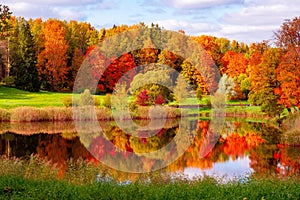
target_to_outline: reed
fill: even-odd
[[[181,110],[173,107],[165,106],[161,107],[157,107],[139,106],[132,114],[133,118],[138,119],[152,119],[150,118],[156,119],[165,118],[169,119],[181,117],[182,115]]]
[[[0,122],[6,122],[10,121],[10,114],[9,110],[1,108],[0,109]]]
[[[121,118],[125,116],[117,114],[114,117],[111,108],[103,107],[88,106],[68,107],[45,107],[41,108],[26,106],[22,107],[19,107],[7,110],[0,108],[0,122],[47,122],[70,121],[100,121],[98,120],[107,121],[112,120],[116,117]],[[168,118],[166,119],[178,118],[185,115],[179,109],[167,106],[154,108],[143,106],[139,106],[134,112],[130,112],[130,116],[123,118],[126,119],[129,117],[135,119],[152,119]]]

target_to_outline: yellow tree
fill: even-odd
[[[267,113],[268,115],[273,116],[282,112],[282,106],[278,103],[279,95],[275,94],[275,90],[279,85],[277,79],[276,68],[277,70],[280,60],[281,54],[281,50],[276,48],[271,48],[265,51],[262,56],[257,52],[253,54],[251,59],[250,66],[250,74],[251,90],[249,94],[249,100],[252,104],[261,106],[262,111]]]
[[[45,42],[45,48],[38,54],[38,63],[37,65],[42,83],[42,88],[50,90],[55,91],[63,89],[65,86],[67,78],[66,76],[68,72],[67,61],[67,51],[68,47],[67,42],[65,38],[65,30],[60,22],[56,20],[51,19],[44,23],[43,30]]]

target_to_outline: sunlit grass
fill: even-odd
[[[63,100],[66,97],[72,97],[73,93],[48,92],[47,91],[33,92],[29,92],[12,88],[1,86],[0,87],[0,108],[4,108],[8,109],[18,107],[24,106],[41,107],[46,107],[50,106],[57,107],[64,107]],[[96,99],[97,97],[101,103],[104,96],[98,95],[96,95]]]

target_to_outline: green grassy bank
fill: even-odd
[[[102,182],[89,184],[80,186],[56,180],[49,180],[49,181],[25,179],[20,177],[8,176],[0,176],[0,198],[3,199],[125,199],[210,199],[239,199],[244,200],[257,199],[298,199],[300,195],[300,184],[294,180],[289,180],[281,181],[272,179],[262,180],[250,180],[246,183],[231,183],[223,185],[217,184],[214,180],[206,179],[199,181],[190,182],[184,181],[177,181],[173,183],[148,183],[150,184],[134,183],[125,185],[121,185],[113,182]]]
[[[299,199],[300,195],[300,180],[298,175],[290,178],[260,177],[262,178],[245,178],[240,181],[233,181],[225,184],[221,184],[216,180],[223,180],[222,177],[215,179],[207,177],[190,180],[185,177],[179,176],[175,177],[168,173],[164,173],[164,169],[148,174],[131,174],[113,170],[107,172],[107,167],[100,165],[96,167],[93,163],[77,160],[73,160],[66,162],[67,170],[61,174],[61,170],[64,166],[53,166],[50,162],[41,159],[35,156],[31,156],[29,160],[3,157],[0,157],[0,199],[238,199],[245,200],[256,199]],[[107,181],[96,182],[99,172],[104,177],[113,177]],[[124,180],[132,180],[128,183]]]

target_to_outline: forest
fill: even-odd
[[[83,61],[97,45],[106,39],[117,34],[143,27],[156,33],[163,32],[163,28],[156,24],[147,25],[142,22],[138,24],[115,26],[98,30],[87,22],[69,21],[54,19],[43,20],[40,18],[27,20],[22,17],[13,16],[8,7],[0,4],[0,81],[4,85],[32,92],[43,90],[47,91],[68,92],[73,91],[74,82],[78,71]],[[231,100],[246,100],[253,105],[261,106],[261,110],[271,116],[280,115],[285,108],[290,112],[297,112],[300,108],[300,57],[299,53],[300,47],[300,17],[284,20],[281,25],[274,33],[274,38],[256,43],[246,44],[239,41],[215,37],[210,35],[188,36],[201,45],[211,58],[222,76],[222,80],[227,87],[228,93],[226,92],[227,98]],[[118,81],[123,74],[139,66],[152,63],[166,64],[179,72],[193,88],[199,98],[209,94],[206,83],[200,73],[188,62],[181,57],[170,52],[155,48],[142,48],[125,54],[117,58],[112,62],[99,79],[96,94],[103,94],[112,93]],[[171,101],[171,97],[163,89],[152,86],[138,91],[139,104],[142,105],[157,101],[161,104]],[[142,72],[135,71],[127,78],[134,82],[134,76]],[[184,30],[178,30],[178,33],[185,35]],[[142,97],[147,97],[147,102],[144,101]]]

